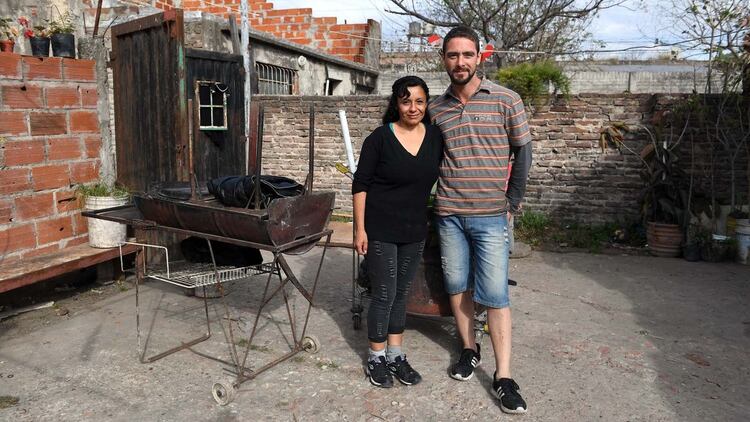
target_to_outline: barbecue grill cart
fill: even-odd
[[[217,404],[226,405],[232,401],[239,386],[302,351],[314,353],[320,349],[320,342],[306,331],[322,266],[332,232],[327,226],[334,206],[335,196],[334,192],[313,192],[314,122],[314,109],[310,107],[309,166],[304,195],[274,198],[269,202],[261,200],[261,159],[263,124],[263,109],[261,105],[258,110],[254,163],[254,195],[245,208],[225,206],[212,196],[207,198],[200,195],[193,168],[193,138],[189,143],[190,182],[182,182],[182,189],[169,182],[169,187],[135,194],[133,204],[83,213],[86,217],[112,221],[130,225],[141,239],[148,232],[157,234],[151,238],[169,238],[163,234],[181,235],[206,240],[211,262],[200,264],[171,260],[167,245],[142,242],[127,242],[139,246],[134,269],[136,274],[136,318],[139,358],[142,363],[150,363],[209,339],[211,335],[206,289],[213,286],[218,290],[228,328],[230,361],[208,356],[229,366],[233,379],[216,381],[211,390]],[[202,289],[206,321],[206,331],[204,335],[148,357],[141,341],[139,287],[146,279],[167,283],[188,289]],[[271,300],[279,297],[283,298],[291,332],[291,342],[289,351],[266,362],[250,366],[248,356],[256,338],[260,316]],[[255,276],[265,276],[265,284],[247,343],[242,351],[234,342],[235,324],[225,299],[224,284],[230,281],[246,281]],[[270,252],[272,260],[257,265],[225,267],[217,265],[215,241]],[[305,254],[323,239],[323,250],[315,272],[315,278],[310,288],[305,288],[290,267],[284,255]],[[287,290],[290,284],[305,298],[304,321],[300,330],[293,315]],[[148,263],[147,254],[164,254],[164,261],[158,268]]]

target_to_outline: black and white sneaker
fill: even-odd
[[[384,388],[391,388],[393,385],[393,379],[388,367],[385,356],[380,356],[377,361],[367,361],[367,374],[371,383],[376,386]]]
[[[458,361],[451,369],[450,376],[455,379],[463,381],[473,378],[474,370],[481,363],[480,345],[476,343],[476,351],[468,348],[462,350],[461,354]]]
[[[414,385],[419,383],[422,379],[421,375],[417,371],[412,368],[404,355],[403,358],[399,356],[392,362],[388,362],[388,368],[394,377],[395,376],[403,385]]]
[[[509,378],[502,378],[498,379],[494,379],[492,389],[493,394],[500,400],[501,410],[506,413],[515,414],[522,414],[527,412],[527,406],[523,398],[518,392],[520,388],[514,380]]]

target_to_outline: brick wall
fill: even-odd
[[[100,138],[96,107],[97,97],[95,78],[95,65],[94,61],[53,58],[38,58],[14,54],[0,53],[0,258],[2,262],[49,252],[87,241],[86,221],[80,214],[80,205],[73,192],[77,184],[90,182],[98,178]]]
[[[529,112],[534,142],[534,162],[527,187],[525,208],[546,213],[558,220],[594,223],[629,219],[639,215],[638,200],[643,184],[640,178],[641,160],[625,150],[621,151],[611,146],[602,151],[599,142],[599,130],[611,121],[648,124],[656,111],[664,109],[685,97],[678,96],[631,95],[577,95],[566,101],[560,99],[553,105],[539,106]],[[289,176],[303,182],[307,171],[308,108],[311,102],[316,107],[315,126],[315,185],[316,189],[337,191],[337,212],[351,214],[350,180],[334,169],[335,162],[346,163],[346,156],[337,112],[340,108],[346,110],[356,158],[363,140],[378,125],[386,104],[386,98],[378,96],[349,97],[280,97],[263,96],[252,98],[265,104],[264,173]],[[626,135],[625,146],[638,153],[648,141],[643,131]],[[740,176],[747,173],[747,157],[740,157],[737,170],[739,177],[737,189],[741,196],[747,196],[747,182]],[[716,196],[724,202],[728,201],[728,171],[720,175],[716,182]],[[700,138],[694,138],[697,151],[704,151],[711,146]],[[707,180],[705,171],[696,170],[697,183]],[[722,158],[718,158],[717,165],[727,167]],[[696,169],[705,169],[705,162],[696,164]],[[698,161],[708,156],[698,152]]]

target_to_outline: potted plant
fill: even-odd
[[[710,238],[708,230],[698,223],[689,224],[685,243],[682,248],[683,258],[688,261],[693,262],[701,260],[703,246],[710,242]]]
[[[23,26],[23,33],[26,38],[29,39],[32,55],[39,57],[48,57],[50,48],[50,40],[48,28],[44,25],[38,25],[32,26],[28,18],[24,16],[21,16],[18,21]]]
[[[53,56],[58,57],[64,57],[75,58],[75,45],[74,28],[70,12],[66,12],[57,19],[49,22],[49,30],[51,41]]]
[[[14,49],[15,44],[15,40],[19,34],[19,30],[15,25],[13,19],[5,17],[0,18],[0,51],[4,52],[8,52],[12,53]]]
[[[130,196],[127,190],[117,185],[111,186],[100,182],[95,184],[85,185],[80,185],[77,190],[79,196],[84,199],[84,205],[86,210],[91,211],[126,205],[130,202]],[[89,218],[88,223],[89,246],[97,248],[109,248],[116,247],[126,240],[127,232],[127,226],[123,224],[97,219]]]

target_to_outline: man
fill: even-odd
[[[531,163],[531,138],[522,100],[517,93],[476,75],[480,58],[478,37],[469,27],[455,27],[444,38],[442,56],[451,84],[447,91],[430,105],[431,120],[441,128],[445,140],[444,157],[441,167],[436,199],[437,226],[439,231],[445,284],[463,346],[459,360],[451,368],[451,377],[464,381],[472,378],[474,369],[481,362],[480,345],[476,344],[473,328],[474,302],[488,307],[488,323],[496,364],[492,392],[499,400],[503,411],[509,413],[526,413],[527,407],[510,372],[511,344],[511,316],[508,297],[509,220],[520,208]],[[511,155],[515,159],[511,168],[510,162]]]

